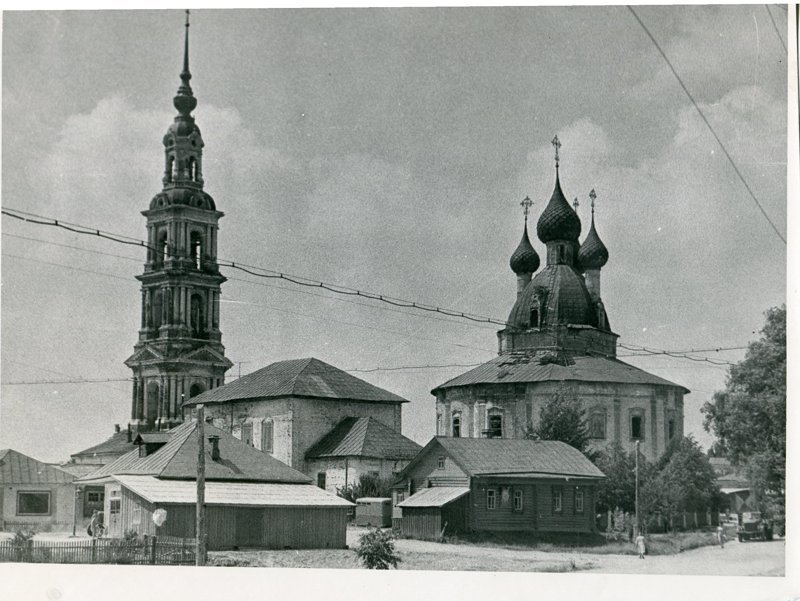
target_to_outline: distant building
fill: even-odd
[[[353,504],[313,485],[310,478],[225,432],[206,423],[204,430],[205,440],[206,515],[209,549],[226,549],[240,547],[289,548],[345,548],[347,513]],[[195,532],[198,456],[198,430],[196,422],[187,422],[167,432],[141,433],[136,438],[137,449],[77,481],[80,486],[103,486],[105,493],[105,522],[109,536],[118,537],[132,530],[141,534],[194,538]],[[166,512],[166,520],[158,526],[153,518],[159,510]]]
[[[37,532],[55,530],[68,530],[72,529],[75,499],[73,482],[76,478],[72,474],[11,449],[0,450],[0,530],[11,531],[29,529]]]
[[[318,359],[307,358],[276,362],[242,377],[224,386],[204,392],[188,401],[184,406],[187,420],[199,403],[204,405],[206,415],[214,425],[313,478],[320,487],[333,491],[348,484],[357,483],[361,474],[372,473],[387,477],[399,472],[421,447],[401,434],[401,406],[408,401],[392,393],[368,383]]]
[[[394,487],[393,499],[395,507],[394,523],[405,535],[417,538],[436,539],[443,535],[467,532],[546,533],[592,533],[596,531],[595,508],[597,483],[605,476],[582,453],[565,443],[554,441],[434,437],[403,471]]]
[[[641,452],[651,461],[662,455],[671,439],[682,436],[686,388],[620,361],[616,356],[617,335],[611,329],[601,295],[600,277],[609,255],[596,230],[594,215],[595,193],[591,191],[592,225],[582,244],[578,242],[582,226],[575,207],[569,205],[562,190],[558,172],[558,141],[556,137],[556,179],[553,194],[538,220],[537,235],[546,248],[546,265],[536,276],[541,261],[528,236],[527,219],[531,201],[525,198],[525,225],[522,238],[509,263],[517,278],[517,297],[504,328],[498,334],[500,356],[432,389],[436,399],[437,435],[453,437],[524,438],[537,426],[541,407],[557,393],[580,398],[586,413],[593,448],[601,449],[615,442],[630,451],[639,440]]]

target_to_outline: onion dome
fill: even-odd
[[[526,223],[522,238],[517,248],[512,255],[509,263],[512,270],[517,275],[536,272],[540,265],[540,258],[538,254],[532,246],[529,238]]]
[[[557,170],[554,191],[548,204],[540,216],[537,225],[537,235],[544,244],[554,240],[577,240],[581,231],[581,221],[566,199],[561,188]]]
[[[593,217],[590,230],[586,238],[580,248],[578,255],[579,264],[582,270],[593,269],[600,269],[607,263],[609,256],[608,251],[596,231]]]

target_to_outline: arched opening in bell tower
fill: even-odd
[[[153,327],[157,329],[162,325],[163,301],[163,294],[161,290],[156,290],[153,295],[152,310],[152,317],[151,322]]]
[[[202,295],[198,294],[194,294],[191,296],[190,307],[190,320],[191,334],[193,338],[203,338],[205,334],[205,312],[204,308],[205,304]]]
[[[190,235],[190,255],[193,263],[196,268],[201,269],[202,265],[204,248],[204,241],[202,233],[193,230]]]
[[[153,426],[158,415],[158,406],[160,399],[160,388],[158,382],[150,382],[147,387],[146,416],[145,416],[148,426],[152,427]]]

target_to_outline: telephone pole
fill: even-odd
[[[640,441],[636,439],[635,446],[635,529],[634,536],[638,536],[640,531],[639,512],[639,447]]]
[[[205,566],[207,558],[206,524],[205,517],[205,463],[204,440],[204,406],[201,404],[197,406],[197,426],[196,426],[198,442],[197,483],[196,528],[196,566]]]

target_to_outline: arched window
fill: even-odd
[[[174,182],[174,160],[175,160],[173,156],[169,156],[167,160],[166,172],[167,182]]]
[[[163,304],[163,294],[161,290],[156,290],[153,295],[152,310],[152,318],[151,322],[153,327],[157,329],[161,326],[162,322]]]
[[[195,181],[196,167],[196,162],[194,157],[190,157],[188,161],[188,171],[190,181]]]
[[[158,235],[156,263],[159,265],[163,265],[168,257],[168,235],[166,231],[160,231]]]
[[[538,306],[531,308],[530,314],[530,328],[538,328],[540,324],[539,323],[539,310]]]
[[[193,338],[202,338],[205,332],[205,314],[203,298],[200,294],[194,294],[191,296],[190,307],[190,325]]]
[[[461,437],[461,418],[460,414],[454,414],[452,418],[452,437]]]
[[[558,261],[560,262],[564,262],[565,260],[565,248],[563,245],[559,245],[558,248]]]
[[[605,439],[606,414],[601,411],[596,411],[591,413],[589,419],[589,437],[596,439]]]
[[[502,422],[502,414],[493,414],[488,416],[488,421],[487,438],[502,438],[503,433]]]
[[[203,243],[203,236],[200,232],[192,231],[190,235],[190,256],[195,267],[199,269],[202,268],[203,250],[204,252]]]
[[[204,386],[198,383],[194,383],[190,388],[189,396],[191,398],[196,396],[203,392],[204,392]]]
[[[155,421],[158,415],[158,407],[160,400],[160,390],[158,382],[150,382],[147,387],[146,417],[147,424],[151,426],[155,424]]]

